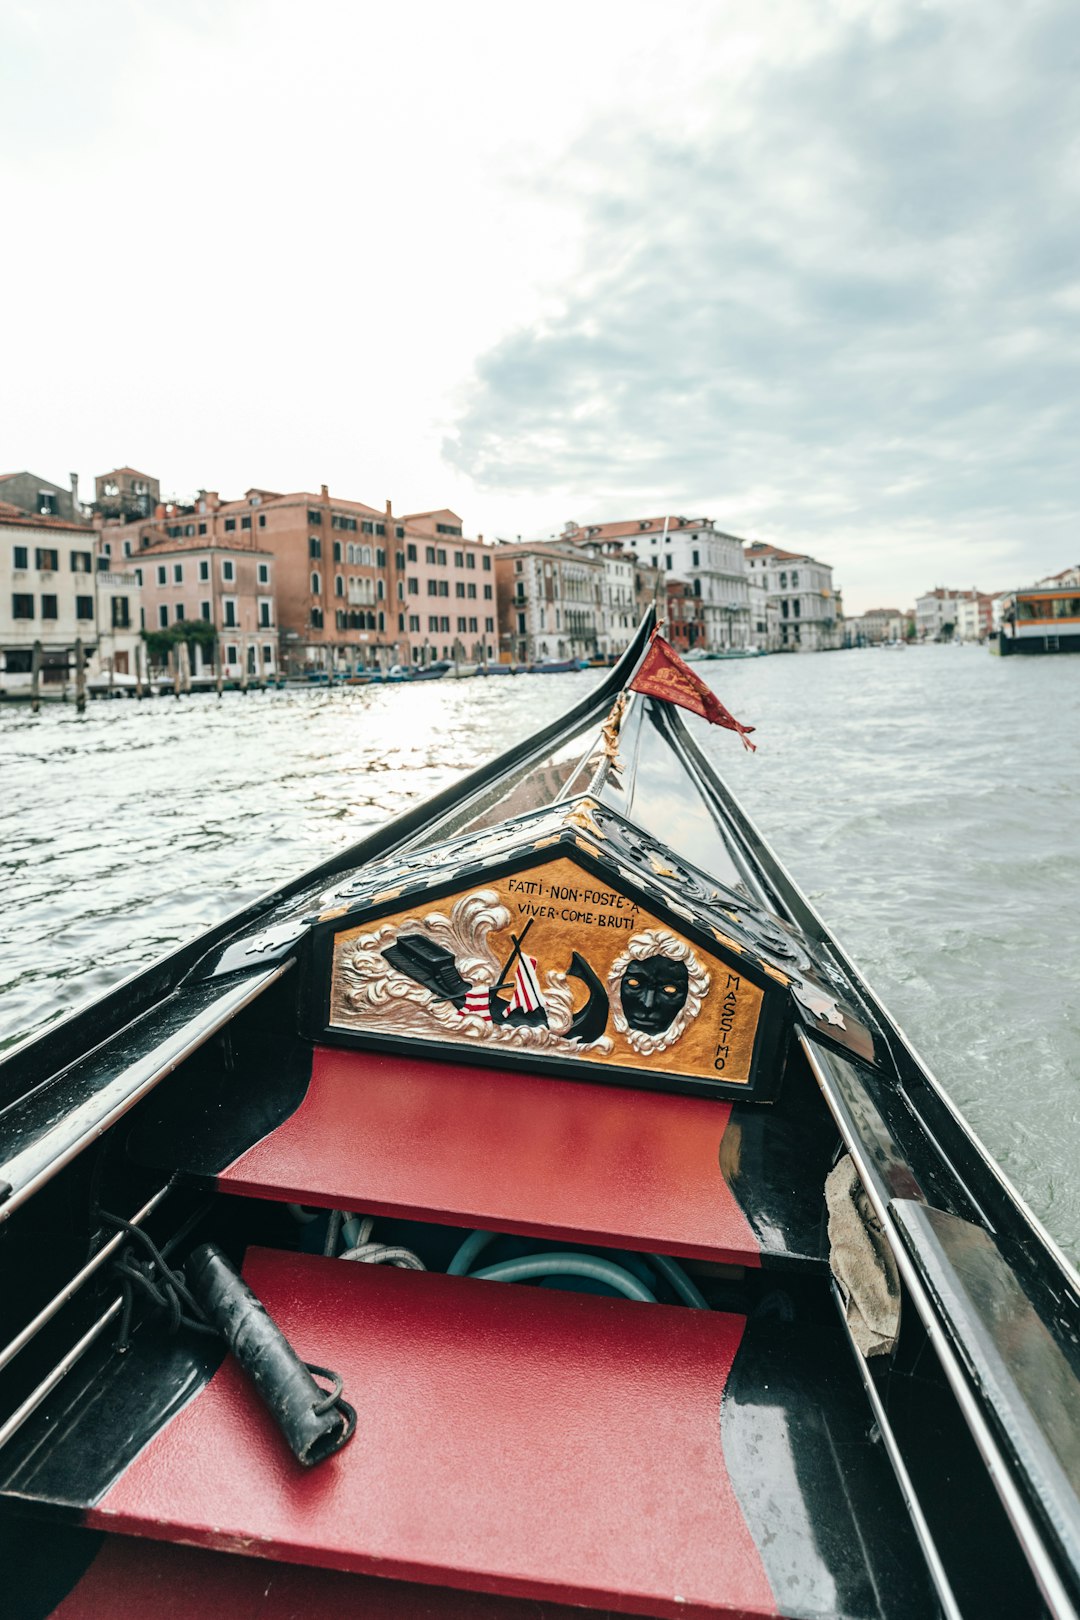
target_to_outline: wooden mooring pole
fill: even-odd
[[[77,637],[75,644],[75,688],[77,713],[84,714],[86,706],[86,678],[84,645],[81,637]]]
[[[137,700],[141,700],[145,697],[144,686],[144,675],[145,645],[141,640],[135,646],[135,675],[136,679],[135,694]]]
[[[42,645],[39,639],[34,641],[32,651],[31,676],[31,713],[38,714],[40,707],[40,695],[42,652]]]

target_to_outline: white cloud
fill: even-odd
[[[660,7],[648,0],[554,0],[538,12],[490,0],[396,5],[39,0],[5,9],[0,45],[0,191],[4,198],[5,323],[0,341],[0,461],[55,476],[130,462],[160,475],[167,488],[317,485],[404,508],[454,503],[475,532],[550,532],[566,518],[614,515],[643,506],[707,509],[722,523],[816,550],[838,564],[849,596],[902,597],[959,569],[989,586],[1066,562],[1075,527],[1076,233],[1075,19],[1067,0],[1025,7],[788,0]]]

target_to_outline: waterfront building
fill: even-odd
[[[962,641],[983,642],[993,632],[993,599],[990,595],[973,589],[959,594],[957,606],[956,632]]]
[[[1080,586],[1080,564],[1063,569],[1057,573],[1041,578],[1035,582],[1036,588],[1055,589],[1061,589],[1072,586]]]
[[[710,651],[746,646],[751,642],[749,580],[741,539],[717,529],[713,519],[672,515],[583,525],[567,522],[560,538],[565,542],[598,546],[613,542],[636,555],[639,560],[675,579],[689,582],[693,594],[701,600],[706,645]]]
[[[916,627],[918,640],[951,640],[956,633],[960,599],[965,593],[961,591],[938,587],[916,598]]]
[[[554,541],[500,543],[494,555],[501,657],[506,661],[527,663],[591,658],[599,655],[605,585],[604,559],[597,548],[586,548]]]
[[[71,523],[83,523],[84,517],[78,494],[78,473],[69,474],[70,486],[65,488],[28,471],[0,475],[0,503],[8,503],[25,513],[56,517]]]
[[[806,554],[794,553],[761,541],[746,544],[745,555],[750,573],[763,580],[767,596],[775,599],[778,605],[779,650],[798,651],[830,650],[841,646],[843,637],[843,618],[840,591],[834,587],[832,567]]]
[[[136,558],[122,566],[132,569],[141,591],[141,628],[159,639],[166,633],[173,644],[182,639],[188,644],[191,675],[215,674],[219,663],[226,680],[269,680],[278,673],[278,629],[275,611],[274,556],[267,548],[208,541],[210,536],[182,535],[149,541],[141,547]],[[174,653],[163,641],[151,639],[151,664],[172,668]],[[104,529],[101,546],[115,547],[125,531],[118,526]]]
[[[769,592],[767,571],[763,567],[753,568],[748,567],[751,645],[764,652],[778,651],[780,647],[780,607],[778,599]]]
[[[673,647],[682,654],[705,645],[705,624],[701,598],[696,596],[689,581],[670,579],[665,583],[666,617],[665,637]]]
[[[160,503],[160,484],[157,479],[129,467],[122,467],[95,478],[95,491],[94,512],[101,517],[129,522],[152,517]]]
[[[908,616],[899,610],[887,607],[869,609],[864,614],[853,617],[846,617],[844,621],[844,645],[848,647],[879,646],[885,643],[906,640]]]
[[[396,549],[392,604],[400,655],[395,661],[423,667],[440,659],[470,666],[499,661],[499,631],[496,595],[495,548],[480,537],[465,538],[461,516],[446,508],[433,511],[407,514],[401,520],[404,536],[394,544]]]
[[[86,524],[47,514],[27,513],[12,503],[0,501],[0,690],[11,693],[30,690],[35,643],[40,644],[41,686],[62,691],[74,676],[76,641],[82,640],[88,678],[104,673],[134,674],[139,628],[139,584],[133,572],[112,568],[109,557],[98,550],[97,537]]]

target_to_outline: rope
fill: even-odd
[[[132,1316],[137,1295],[153,1308],[167,1314],[166,1331],[171,1335],[183,1328],[217,1339],[225,1336],[208,1321],[204,1312],[189,1290],[182,1269],[170,1267],[161,1250],[143,1229],[105,1211],[98,1211],[106,1224],[123,1231],[146,1251],[146,1258],[140,1259],[131,1244],[122,1249],[110,1269],[121,1283],[122,1305],[119,1331],[114,1347],[119,1353],[126,1353],[130,1346]],[[353,1434],[357,1423],[357,1410],[343,1398],[343,1380],[338,1374],[317,1364],[302,1362],[312,1377],[330,1383],[330,1391],[320,1389],[320,1399],[313,1403],[313,1411],[320,1416],[335,1406],[341,1415],[344,1424],[328,1455],[340,1450]]]
[[[182,1327],[217,1338],[219,1332],[208,1322],[204,1312],[187,1287],[183,1271],[170,1266],[159,1248],[143,1229],[122,1218],[100,1211],[101,1217],[106,1224],[123,1231],[147,1252],[141,1260],[131,1244],[124,1247],[110,1268],[121,1284],[122,1306],[119,1329],[115,1349],[125,1354],[130,1345],[132,1319],[136,1297],[140,1296],[154,1309],[167,1312],[166,1330],[172,1335]]]

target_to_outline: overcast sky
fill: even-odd
[[[165,491],[318,488],[406,511],[451,504],[473,534],[551,534],[564,523],[666,511],[710,515],[727,530],[810,552],[834,564],[848,611],[908,603],[934,583],[999,589],[1080,560],[1077,406],[1080,308],[1080,10],[1077,0],[882,0],[548,1],[536,7],[481,0],[328,3],[324,0],[5,0],[0,22],[0,471],[28,468],[58,482],[127,463],[160,477]]]

